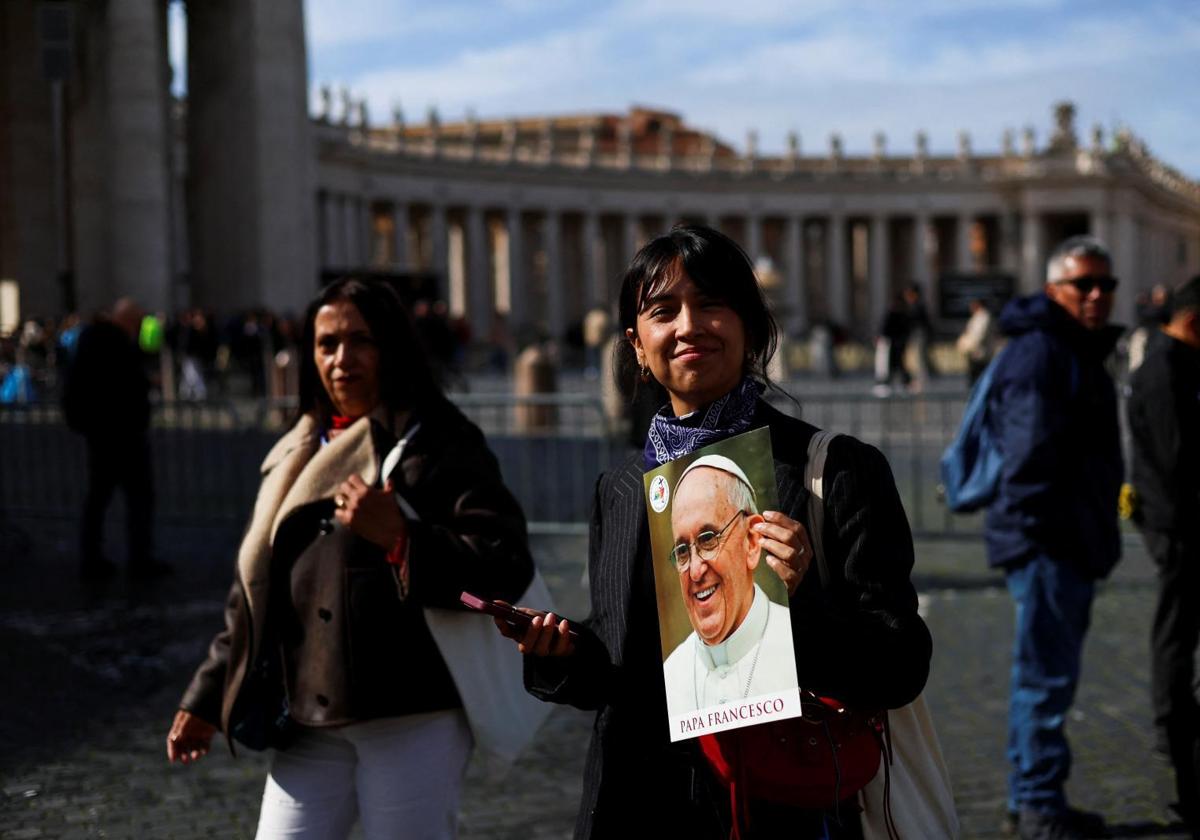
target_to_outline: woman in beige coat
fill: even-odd
[[[367,837],[453,837],[459,790],[472,742],[458,690],[422,609],[453,606],[463,590],[509,600],[523,593],[533,573],[522,512],[505,487],[481,433],[442,396],[397,295],[385,284],[345,278],[322,290],[306,316],[300,376],[300,416],[262,463],[263,478],[226,607],[226,621],[181,701],[166,743],[169,760],[187,762],[203,757],[217,728],[249,748],[274,750],[257,836],[345,837],[358,815]]]

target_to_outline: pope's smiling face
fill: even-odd
[[[676,487],[672,508],[673,546],[690,545],[688,565],[679,573],[680,586],[691,624],[703,642],[711,645],[725,641],[744,619],[753,600],[753,575],[760,556],[760,538],[752,526],[764,520],[761,515],[742,510],[735,502],[738,480],[728,473],[714,468],[701,467],[690,471]],[[702,558],[694,545],[702,534],[718,534],[724,528],[711,559]]]

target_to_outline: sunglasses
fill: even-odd
[[[1103,293],[1112,293],[1119,283],[1118,279],[1109,275],[1085,275],[1057,282],[1072,285],[1083,295],[1089,295],[1093,289],[1098,288]]]

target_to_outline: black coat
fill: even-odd
[[[69,427],[82,434],[116,444],[132,439],[139,439],[146,434],[150,419],[149,382],[144,369],[144,357],[136,342],[117,325],[107,321],[96,321],[81,332],[76,351],[67,371],[63,399],[64,417]]]
[[[1197,531],[1200,527],[1200,351],[1162,333],[1156,333],[1145,361],[1134,374],[1127,409],[1132,442],[1132,482],[1139,496],[1138,523],[1151,531],[1170,532]]]
[[[582,630],[576,654],[568,659],[528,659],[526,677],[531,692],[547,700],[598,711],[587,761],[576,838],[638,836],[654,828],[646,823],[655,819],[677,836],[718,837],[728,833],[721,821],[722,796],[692,741],[670,743],[669,738],[640,454],[599,479],[590,529],[589,566],[592,613]],[[827,460],[824,541],[832,580],[821,582],[815,573],[807,576],[790,601],[798,674],[801,686],[861,707],[899,708],[920,694],[928,674],[932,638],[917,612],[917,598],[909,578],[914,558],[910,530],[887,462],[877,449],[844,435],[832,443]],[[806,524],[808,496],[803,480],[808,443],[816,428],[759,402],[756,426],[770,426],[780,510]]]

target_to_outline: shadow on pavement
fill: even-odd
[[[1182,823],[1177,821],[1166,825],[1158,824],[1145,821],[1109,824],[1109,831],[1107,836],[1114,838],[1159,837],[1186,837],[1190,836]]]

